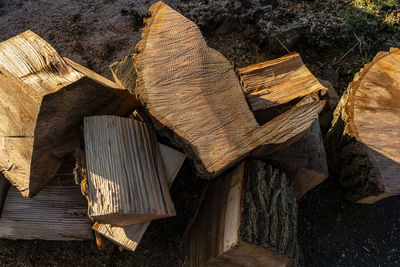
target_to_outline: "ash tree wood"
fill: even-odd
[[[138,98],[152,118],[159,133],[168,137],[184,150],[193,163],[198,174],[205,178],[214,178],[223,171],[236,164],[255,148],[268,143],[271,147],[284,144],[293,137],[307,130],[325,103],[318,101],[296,106],[260,127],[246,101],[239,81],[230,62],[225,59],[223,55],[207,46],[197,26],[192,22],[162,2],[158,2],[150,7],[151,17],[145,21],[147,25],[143,30],[142,39],[135,48],[136,53],[133,57],[135,69],[130,72],[129,77],[133,77],[133,71],[137,73],[135,92]],[[120,81],[130,80],[129,78],[119,77]]]
[[[400,49],[393,48],[388,52],[381,52],[357,74],[342,97],[335,111],[332,126],[328,133],[325,141],[329,159],[330,170],[335,173],[347,190],[347,198],[363,203],[371,203],[388,196],[400,193],[400,72]]]
[[[103,236],[126,249],[133,251],[135,251],[150,223],[151,222],[143,222],[145,223],[134,224],[122,227],[105,224],[95,223],[93,227],[94,230]],[[170,188],[176,176],[186,157],[186,155],[174,149],[169,147],[162,144],[159,144],[161,158],[165,168],[168,185]]]
[[[89,207],[89,215],[93,220],[103,223],[119,226],[124,226],[175,215],[175,210],[169,192],[166,180],[166,173],[159,152],[155,133],[153,127],[149,124],[127,118],[112,116],[93,116],[84,118],[84,131]]]
[[[284,174],[261,161],[256,160],[241,163],[236,169],[227,175],[212,182],[205,196],[198,213],[185,238],[183,248],[185,255],[185,266],[244,266],[290,266],[297,265],[300,255],[297,239],[297,210],[296,191],[294,187],[289,185]]]
[[[0,238],[13,239],[29,239],[58,240],[67,241],[93,239],[93,233],[91,229],[91,223],[87,215],[87,202],[80,192],[80,187],[73,183],[73,179],[72,172],[65,173],[65,169],[61,167],[60,171],[56,174],[56,178],[46,185],[36,197],[31,199],[22,198],[18,190],[13,185],[8,192],[5,202],[2,215],[0,218]]]
[[[277,59],[264,62],[244,67],[238,69],[238,74],[243,85],[243,89],[250,106],[253,111],[261,110],[284,104],[296,99],[322,91],[328,91],[306,67],[298,53],[294,53],[289,55],[281,57]]]
[[[310,190],[325,180],[328,176],[328,168],[327,159],[320,127],[317,118],[311,126],[308,135],[301,140],[292,144],[273,154],[262,156],[262,152],[257,156],[267,159],[272,166],[278,168],[286,174],[289,181],[296,186],[298,200],[302,197]]]
[[[63,155],[74,150],[78,146],[77,128],[84,116],[105,114],[126,115],[130,113],[138,103],[135,98],[127,90],[70,60],[62,57],[46,42],[31,31],[27,31],[0,44],[0,169],[3,175],[21,192],[24,197],[31,197],[37,194],[43,186],[53,178],[61,164]]]

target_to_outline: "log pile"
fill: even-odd
[[[158,2],[150,7],[151,18],[146,19],[141,41],[136,45],[135,53],[111,65],[115,83],[61,56],[40,37],[28,31],[0,44],[0,237],[14,239],[78,240],[93,238],[93,231],[100,248],[104,237],[126,249],[134,251],[152,220],[175,216],[175,208],[169,190],[186,156],[193,167],[193,174],[212,181],[183,238],[184,266],[301,266],[301,255],[297,240],[297,200],[328,177],[328,168],[318,115],[326,103],[319,98],[328,91],[306,67],[297,53],[246,67],[236,68],[219,52],[208,47],[198,27],[192,22],[162,2]],[[396,103],[399,99],[399,80],[396,71],[400,66],[400,50],[393,50],[388,54],[381,54],[360,73],[342,99],[326,142],[337,157],[331,163],[345,166],[340,176],[354,184],[363,182],[355,200],[365,199],[373,195],[398,193],[398,144],[389,147],[383,142],[388,138],[399,138],[399,111]],[[348,170],[355,161],[359,166],[351,174]],[[379,75],[386,75],[386,82],[379,79]],[[378,88],[374,94],[367,92],[372,88]],[[374,125],[380,131],[370,132]],[[75,167],[71,157],[75,151]]]

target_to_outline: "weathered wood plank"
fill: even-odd
[[[145,232],[150,224],[150,222],[145,222],[143,223],[130,225],[122,227],[114,226],[107,224],[102,224],[96,223],[93,227],[94,230],[115,243],[129,250],[134,251],[138,245],[142,238]],[[178,172],[186,157],[186,155],[176,150],[164,145],[159,143],[162,160],[165,167],[168,186],[170,187],[175,179]]]
[[[35,198],[29,199],[23,198],[16,188],[12,186],[9,191],[5,202],[2,215],[0,218],[0,238],[13,239],[32,239],[55,240],[76,240],[93,239],[93,234],[91,228],[91,223],[87,215],[87,202],[81,193],[79,186],[73,183],[73,179],[72,172],[67,175],[59,172],[54,180],[43,188],[43,189]]]
[[[400,49],[393,48],[388,52],[381,52],[357,74],[340,101],[335,111],[332,126],[328,133],[325,141],[328,153],[330,168],[340,179],[341,183],[347,188],[347,197],[352,200],[366,203],[370,203],[387,196],[400,193],[400,77],[399,73],[400,67]]]
[[[238,69],[238,74],[243,85],[243,89],[250,106],[253,111],[266,109],[287,103],[297,98],[301,98],[307,95],[327,90],[312,74],[304,64],[298,52],[276,59],[244,67]]]
[[[184,241],[183,247],[185,254],[185,266],[230,266],[229,264],[247,261],[248,266],[256,266],[249,263],[270,263],[274,266],[291,266],[292,262],[297,263],[300,254],[297,242],[297,205],[295,188],[289,185],[284,174],[260,161],[249,161],[241,164],[231,173],[212,182],[205,196],[199,212]]]
[[[124,226],[175,215],[175,210],[169,192],[166,180],[165,171],[159,152],[155,133],[151,125],[131,119],[112,116],[93,116],[84,118],[84,134],[88,187],[89,215],[94,221],[120,226]]]
[[[52,179],[60,166],[62,156],[74,150],[78,145],[76,129],[84,116],[108,114],[125,115],[129,114],[138,104],[134,96],[125,89],[70,60],[60,57],[50,45],[31,31],[27,31],[0,44],[0,170],[9,181],[26,197],[31,197],[38,193],[40,189]]]

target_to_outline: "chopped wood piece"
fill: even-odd
[[[266,156],[262,156],[262,152],[256,156],[267,159],[270,164],[275,167],[284,172],[291,183],[295,185],[298,199],[302,197],[310,190],[325,180],[328,176],[328,168],[326,155],[321,131],[318,120],[317,118],[311,126],[308,134],[305,138],[290,145],[275,153]]]
[[[9,191],[5,202],[2,215],[0,218],[0,238],[13,239],[32,239],[55,240],[64,240],[62,241],[93,239],[93,234],[91,228],[91,223],[87,215],[87,202],[81,194],[79,186],[73,183],[73,178],[72,173],[67,173],[59,171],[53,181],[44,187],[36,197],[31,199],[22,198],[21,195],[16,188],[12,186]]]
[[[197,216],[186,236],[183,246],[185,254],[185,266],[206,266],[214,264],[228,267],[233,261],[255,263],[247,266],[291,266],[292,262],[297,265],[300,255],[297,239],[297,210],[296,191],[294,187],[289,185],[285,175],[261,161],[250,161],[242,163],[231,173],[212,182],[205,197]]]
[[[400,193],[400,73],[400,49],[393,48],[388,52],[381,52],[357,74],[342,97],[334,113],[332,127],[329,131],[325,140],[330,168],[339,178],[341,183],[347,188],[347,199],[364,203],[371,203],[388,196]]]
[[[169,192],[166,180],[165,171],[159,152],[155,133],[151,125],[131,119],[112,116],[93,116],[84,118],[84,132],[89,201],[89,216],[96,221],[119,226],[124,226],[175,215],[175,210]]]
[[[134,96],[125,89],[70,60],[60,57],[52,47],[32,31],[27,31],[0,44],[0,170],[9,181],[21,192],[24,197],[31,197],[37,194],[43,186],[53,178],[60,166],[62,156],[69,152],[74,151],[78,144],[77,129],[84,116],[105,114],[128,115],[138,104]]]
[[[114,72],[121,83],[133,80],[135,71],[137,75],[135,93],[143,104],[147,112],[152,118],[159,133],[169,137],[171,141],[184,150],[191,159],[198,173],[204,178],[214,178],[223,171],[236,164],[254,149],[268,143],[271,147],[285,144],[289,140],[307,130],[325,103],[318,101],[294,107],[262,126],[258,124],[246,101],[239,81],[230,62],[224,58],[222,54],[207,46],[197,26],[192,22],[162,2],[158,2],[150,8],[151,17],[145,21],[147,25],[143,31],[143,38],[136,47],[136,53],[133,57],[135,70],[127,57],[121,64],[121,71]],[[131,70],[127,71],[127,65]]]
[[[0,217],[1,217],[3,206],[9,189],[10,185],[9,181],[0,173]]]
[[[122,227],[114,226],[107,224],[100,224],[96,223],[93,227],[94,230],[112,241],[117,244],[131,251],[135,251],[145,232],[150,224],[150,222],[145,222],[143,223],[130,225]],[[186,155],[176,150],[164,145],[159,143],[160,152],[164,166],[165,166],[166,174],[168,185],[170,187],[175,179],[178,172],[186,157]]]
[[[287,103],[297,98],[301,98],[307,95],[327,90],[312,74],[304,64],[298,52],[276,59],[244,67],[238,69],[238,74],[243,85],[243,89],[250,106],[253,111],[266,109]]]

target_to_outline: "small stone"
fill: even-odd
[[[323,70],[323,79],[328,80],[334,87],[338,87],[339,85],[339,76],[338,71],[332,68],[328,67]]]

